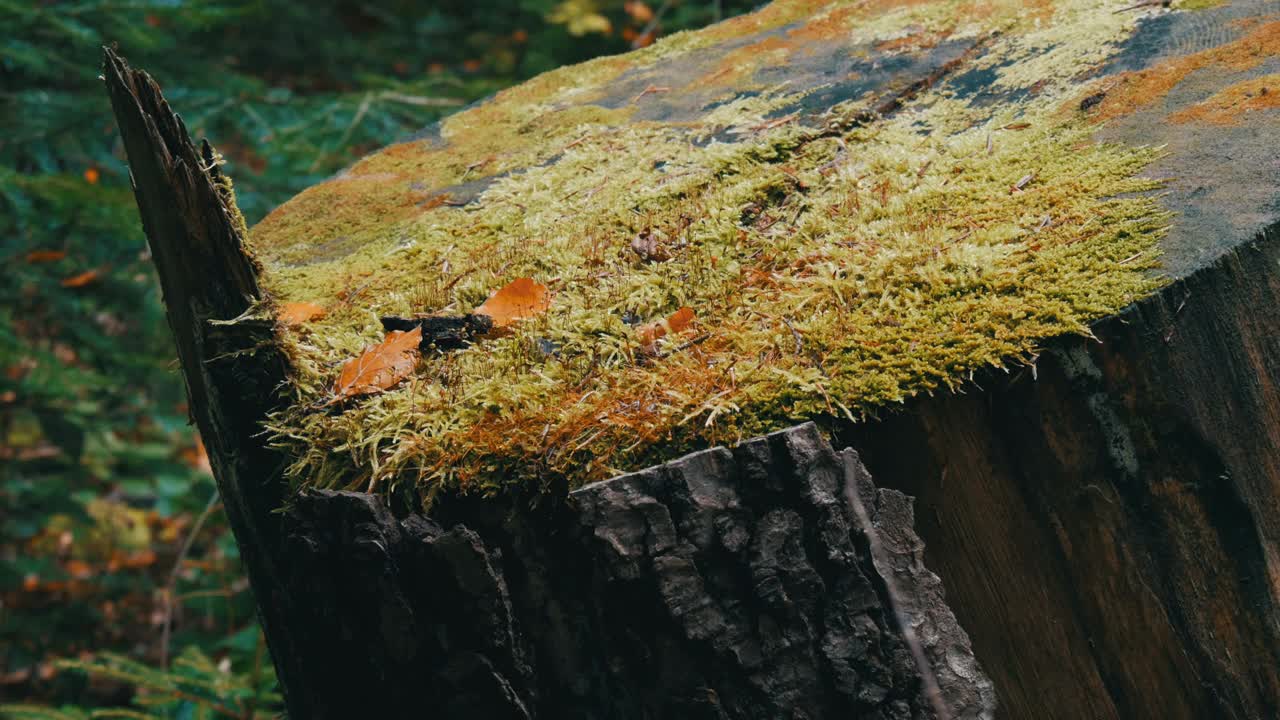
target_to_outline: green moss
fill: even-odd
[[[256,245],[269,257],[266,284],[278,299],[326,304],[327,317],[285,333],[299,401],[270,423],[276,441],[296,459],[291,474],[302,484],[383,489],[409,481],[430,494],[444,488],[492,491],[509,484],[567,477],[573,485],[651,463],[687,449],[749,437],[804,418],[840,416],[855,419],[920,392],[953,388],[980,367],[1030,361],[1045,338],[1077,331],[1157,288],[1158,240],[1167,221],[1139,173],[1157,151],[1095,143],[1079,119],[1060,113],[1082,63],[1096,62],[1126,31],[1128,20],[1097,21],[1098,3],[1069,1],[1049,13],[1074,53],[1046,66],[1029,51],[1041,29],[1035,22],[990,42],[1009,84],[1034,74],[1038,92],[991,115],[939,91],[926,92],[891,117],[839,134],[822,121],[784,114],[810,91],[792,84],[758,86],[686,122],[635,121],[632,103],[613,108],[569,103],[599,90],[569,82],[617,80],[619,59],[511,91],[445,124],[446,144],[394,146],[296,199],[253,231]],[[425,357],[410,382],[333,410],[324,404],[338,366],[381,338],[380,314],[467,312],[508,281],[523,275],[548,284],[555,295],[548,313],[462,351]],[[929,12],[952,37],[973,36],[987,22],[963,2],[892,10],[859,27],[860,42],[890,41]],[[684,305],[698,313],[692,332],[663,338],[656,354],[643,348],[633,323],[659,320]],[[431,202],[428,190],[471,179],[471,172],[492,179],[478,199],[462,208]],[[630,249],[637,235],[654,240],[671,259],[649,262]],[[828,13],[817,16],[844,39],[852,26]],[[868,102],[856,99],[837,108],[853,118]],[[682,51],[700,46],[695,37],[671,43]]]
[[[1191,11],[1209,9],[1220,6],[1227,0],[1180,0],[1176,4],[1177,9]]]

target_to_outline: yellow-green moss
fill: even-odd
[[[1072,0],[1028,20],[1013,12],[1021,3],[943,3],[882,8],[865,23],[866,2],[855,12],[802,10],[816,21],[791,28],[874,45],[919,32],[983,38],[994,15],[1009,31],[987,43],[1009,85],[1034,75],[1037,92],[992,113],[938,91],[925,92],[893,116],[841,133],[783,112],[810,90],[784,85],[730,99],[691,122],[634,120],[641,98],[612,109],[571,103],[620,78],[632,56],[606,59],[506,93],[445,123],[443,145],[396,145],[300,196],[254,229],[254,242],[267,260],[266,285],[278,299],[328,305],[325,318],[285,332],[299,402],[270,423],[276,441],[296,459],[290,473],[302,483],[380,488],[411,481],[431,493],[446,487],[489,490],[560,475],[576,485],[711,443],[736,441],[808,417],[856,418],[919,393],[954,387],[978,368],[1032,359],[1039,341],[1086,327],[1156,288],[1158,240],[1167,221],[1139,173],[1157,151],[1095,143],[1082,120],[1060,112],[1082,67],[1100,61],[1133,25],[1104,3]],[[546,283],[555,295],[548,313],[462,351],[425,357],[410,382],[334,409],[324,403],[338,366],[381,337],[379,315],[466,312],[508,281],[523,275]],[[657,354],[643,351],[633,324],[662,318],[683,305],[698,313],[693,332],[664,338]],[[430,200],[441,187],[481,177],[493,179],[476,201],[459,208]],[[660,45],[643,63],[724,39],[720,27]],[[1033,53],[1047,19],[1061,26],[1055,62],[1046,64]],[[654,238],[672,259],[648,262],[630,248],[638,234]],[[763,11],[773,28],[801,4]],[[868,108],[857,99],[837,109],[851,118]]]

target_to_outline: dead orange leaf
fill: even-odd
[[[90,284],[97,280],[100,274],[99,269],[91,269],[86,271],[62,280],[61,285],[67,288],[79,288]]]
[[[212,475],[211,463],[204,445],[200,437],[197,435],[193,446],[180,450],[180,455],[183,461],[190,467],[205,474]]]
[[[85,562],[80,560],[73,559],[66,562],[64,567],[67,573],[72,577],[76,579],[86,579],[93,576],[94,572],[92,566]]]
[[[335,402],[354,396],[382,391],[392,387],[410,374],[417,362],[422,332],[420,326],[408,331],[393,331],[388,333],[382,342],[365,350],[361,355],[345,363],[334,385]]]
[[[641,342],[646,346],[654,344],[658,340],[670,333],[678,333],[688,328],[696,318],[695,312],[690,308],[686,306],[680,308],[665,319],[642,325],[637,328],[637,333]]]
[[[473,312],[489,316],[493,320],[494,328],[502,328],[510,325],[516,321],[543,313],[547,310],[550,304],[550,296],[546,286],[527,277],[522,277],[516,279],[493,294]]]
[[[323,307],[309,302],[291,302],[282,304],[278,317],[281,322],[287,326],[296,326],[324,316],[327,310]]]
[[[654,19],[654,11],[644,2],[640,0],[627,0],[624,4],[624,12],[632,18],[636,23],[647,23]]]
[[[28,253],[25,257],[27,263],[32,264],[54,262],[62,259],[66,257],[67,253],[62,250],[35,250]]]

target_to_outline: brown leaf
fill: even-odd
[[[35,250],[28,253],[25,257],[27,263],[32,264],[54,262],[65,258],[67,254],[64,250]]]
[[[635,235],[630,244],[630,249],[644,261],[662,262],[670,259],[671,255],[658,241],[657,236],[652,232],[647,230]]]
[[[510,325],[518,320],[538,315],[546,311],[550,304],[550,296],[546,286],[526,276],[513,281],[490,296],[482,305],[475,309],[475,313],[489,316],[493,320],[494,328],[502,328]]]
[[[678,333],[688,328],[696,318],[695,312],[690,308],[686,306],[680,308],[665,319],[639,326],[637,332],[641,343],[647,346],[653,345],[658,340],[670,333]]]
[[[366,349],[361,355],[348,361],[343,367],[334,385],[335,402],[355,396],[383,391],[395,385],[410,374],[417,362],[422,334],[420,327],[406,332],[400,331],[389,332],[381,343]]]
[[[185,448],[180,451],[180,455],[183,461],[190,467],[207,475],[212,475],[211,463],[204,445],[200,437],[198,435],[193,446]]]
[[[86,579],[94,575],[94,569],[87,563],[81,560],[71,559],[66,562],[64,566],[65,571],[74,578],[79,579]]]
[[[290,302],[282,305],[278,317],[280,321],[287,326],[293,327],[324,316],[327,312],[324,307],[308,302]]]
[[[101,272],[97,269],[91,269],[79,274],[66,278],[60,282],[62,286],[68,288],[80,288],[95,282],[98,278]]]

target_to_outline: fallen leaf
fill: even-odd
[[[278,317],[280,321],[287,326],[293,327],[324,316],[327,310],[323,307],[309,302],[290,302],[282,305]]]
[[[181,450],[180,455],[183,461],[191,468],[208,475],[212,475],[211,463],[204,445],[200,437],[196,436],[194,445]]]
[[[64,567],[67,573],[74,578],[79,579],[86,579],[93,576],[94,572],[93,568],[87,563],[80,560],[73,559],[66,562]]]
[[[656,236],[653,232],[647,230],[635,235],[630,244],[630,249],[644,261],[661,262],[671,259],[671,255],[665,248],[660,245]]]
[[[520,277],[495,292],[480,306],[475,309],[475,313],[489,316],[493,320],[494,328],[502,328],[510,325],[516,321],[541,314],[547,310],[550,304],[550,296],[546,286],[527,277]]]
[[[667,335],[681,332],[689,327],[695,319],[695,312],[690,308],[686,306],[680,308],[665,319],[642,325],[637,328],[637,333],[642,344],[649,346],[653,345],[658,340]]]
[[[647,23],[653,20],[654,16],[654,12],[646,3],[639,0],[627,0],[624,4],[624,12],[632,18],[636,23]]]
[[[389,332],[381,343],[366,349],[362,354],[344,364],[333,388],[335,402],[358,395],[373,393],[388,389],[408,376],[417,362],[419,351],[418,347],[422,336],[421,328],[415,328],[407,332],[397,331]]]
[[[156,553],[150,549],[143,549],[143,550],[126,553],[119,551],[113,552],[111,557],[110,564],[117,569],[134,569],[145,568],[155,564],[157,557]]]
[[[97,269],[91,269],[79,274],[66,278],[61,281],[62,286],[68,288],[80,288],[95,282],[98,278],[101,272]]]
[[[27,263],[32,264],[54,262],[62,259],[66,257],[67,253],[62,250],[35,250],[28,253],[25,258]]]
[[[1001,129],[1006,130],[1019,131],[1031,127],[1031,124],[1027,122],[1016,122],[1002,126]]]

